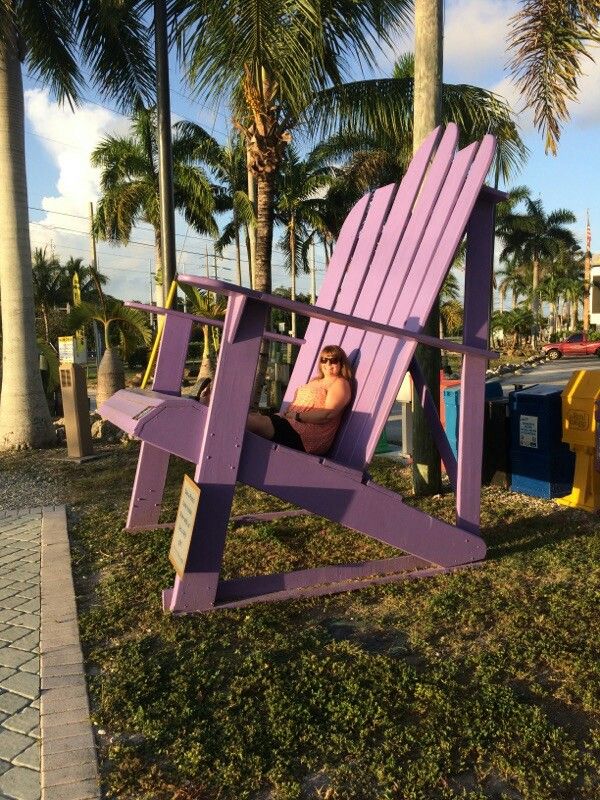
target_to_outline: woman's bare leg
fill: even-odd
[[[252,432],[270,440],[273,439],[275,432],[273,424],[270,418],[264,415],[254,412],[250,412],[247,419],[246,428]]]

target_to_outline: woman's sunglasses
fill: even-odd
[[[326,364],[328,363],[332,365],[337,365],[340,361],[338,357],[327,357],[324,356],[320,357],[320,364]]]

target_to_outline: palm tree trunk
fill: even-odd
[[[252,253],[251,238],[249,226],[245,224],[245,244],[248,266],[248,271],[249,287],[253,288]]]
[[[2,178],[0,202],[0,285],[3,339],[2,388],[0,396],[0,450],[47,446],[55,443],[55,434],[42,384],[36,340],[29,229],[24,130],[24,107],[21,68],[14,36],[8,36],[0,45],[0,174]]]
[[[415,0],[415,39],[413,151],[417,150],[423,140],[441,121],[441,99],[443,52],[442,48],[443,28],[443,0]],[[441,490],[441,472],[440,459],[422,408],[418,401],[413,406],[413,459],[412,482],[415,495],[436,494]],[[421,346],[417,347],[417,359],[435,402],[439,404],[441,355],[439,350]],[[439,325],[439,297],[435,303],[423,332],[436,337]]]
[[[248,170],[247,173],[247,189],[248,197],[253,207],[255,215],[257,215],[257,184],[256,179],[250,168],[252,158],[248,142],[246,148]],[[248,232],[249,250],[250,288],[255,289],[256,239],[256,230],[254,226],[250,225],[247,229]]]
[[[539,293],[538,289],[539,285],[539,275],[540,265],[538,259],[533,259],[532,280],[532,299],[531,304],[534,321],[532,331],[532,346],[535,349],[539,332],[538,322],[539,310]]]
[[[215,370],[214,360],[212,355],[211,338],[210,330],[208,325],[203,325],[203,342],[204,342],[202,359],[200,369],[198,375],[198,379],[209,378],[214,378]]]
[[[295,221],[293,215],[289,227],[290,263],[291,261],[291,300],[296,301],[296,251],[295,228]],[[291,335],[296,338],[297,326],[297,315],[292,312],[291,319]]]
[[[49,328],[48,311],[45,304],[42,304],[42,313],[44,325],[45,334],[45,338],[48,343],[50,342],[49,335]]]
[[[257,215],[254,272],[255,284],[253,288],[260,292],[271,293],[271,268],[274,200],[276,172],[265,172],[259,175],[257,183]],[[268,345],[263,338],[259,359],[253,399],[253,406],[258,407],[266,377],[268,358]]]
[[[164,272],[162,262],[162,250],[161,235],[159,230],[155,228],[155,273],[157,284],[157,305],[164,307],[168,291],[169,289],[165,290],[164,279]]]
[[[505,290],[499,290],[500,308],[500,313],[504,313],[505,292]]]

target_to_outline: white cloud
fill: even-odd
[[[597,48],[590,53],[595,57],[595,61],[584,59],[582,63],[582,67],[584,74],[579,83],[578,102],[569,104],[569,110],[575,123],[585,128],[597,125],[600,121],[600,52]]]
[[[508,21],[518,7],[516,0],[457,0],[446,5],[444,40],[444,71],[451,76],[452,82],[462,82],[487,87],[493,82],[497,81],[507,60],[507,39]]]
[[[522,137],[532,133],[535,129],[533,111],[529,108],[525,106],[525,102],[514,82],[509,77],[505,77],[498,83],[490,88],[492,91],[504,98],[513,111],[515,120],[519,127],[519,131]]]
[[[96,202],[100,194],[100,172],[90,164],[91,153],[102,138],[108,134],[125,135],[129,129],[129,120],[102,107],[86,104],[74,111],[51,100],[48,91],[36,89],[25,92],[26,114],[29,126],[37,136],[57,170],[55,193],[44,196],[40,202],[45,215],[30,223],[31,248],[51,245],[57,256],[64,261],[70,256],[83,258],[85,263],[90,261],[89,202]],[[104,244],[99,244],[101,270],[110,277],[109,291],[117,296],[147,299],[149,280],[147,276],[153,253],[152,248],[131,246],[117,249]],[[152,241],[152,236],[140,230],[136,232],[135,239]],[[40,169],[40,164],[29,164],[28,169]]]

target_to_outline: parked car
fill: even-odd
[[[541,349],[548,358],[554,360],[564,356],[588,356],[595,355],[600,357],[600,341],[591,341],[582,332],[570,335],[565,341],[544,344]]]

